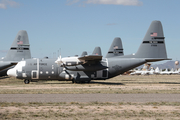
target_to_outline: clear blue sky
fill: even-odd
[[[46,56],[52,57],[55,52],[57,57],[57,52],[61,47],[61,53],[63,57],[67,56],[80,55],[83,51],[87,51],[89,55],[96,46],[100,46],[104,57],[105,56],[109,48],[112,41],[115,37],[120,37],[122,40],[125,54],[130,54],[136,52],[150,24],[154,20],[161,20],[164,30],[165,39],[168,57],[178,61],[180,58],[179,50],[180,42],[180,6],[180,0],[0,0],[0,18],[1,22],[0,33],[0,57],[5,56],[15,37],[19,30],[26,30],[28,33],[32,57],[42,58]]]

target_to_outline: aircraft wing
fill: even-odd
[[[17,62],[0,62],[0,71],[1,71],[10,67],[17,64]]]
[[[98,62],[102,60],[102,56],[100,55],[87,55],[85,56],[80,57],[78,58],[82,63],[83,61],[83,64],[90,62]]]

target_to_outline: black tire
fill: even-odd
[[[75,83],[75,80],[72,80],[72,83]]]
[[[25,84],[29,84],[31,82],[29,80],[25,79],[24,82]]]

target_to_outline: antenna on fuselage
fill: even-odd
[[[55,62],[56,63],[59,65],[61,65],[61,63],[63,63],[61,56],[61,48],[60,50],[60,55],[59,53],[59,49],[58,52],[59,56]]]

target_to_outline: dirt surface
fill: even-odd
[[[18,102],[22,103],[35,102],[73,102],[96,102],[94,101],[101,102],[180,102],[180,94],[0,94],[0,102]]]
[[[42,120],[50,119],[73,120],[79,120],[83,119],[90,120],[117,120],[121,119],[132,120],[168,120],[172,119],[175,120],[179,120],[180,116],[180,75],[153,75],[151,76],[118,76],[114,78],[110,79],[106,81],[92,81],[88,84],[72,84],[71,81],[45,81],[33,82],[27,85],[22,82],[24,81],[11,78],[0,78],[0,119],[27,119],[31,120],[35,119]]]

